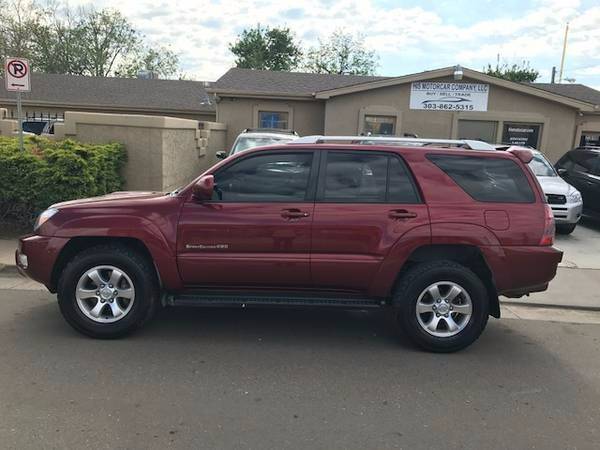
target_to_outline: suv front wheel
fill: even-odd
[[[436,261],[416,265],[403,275],[394,294],[393,303],[397,311],[399,324],[411,340],[421,347],[434,352],[451,352],[459,350],[473,343],[479,336],[487,324],[489,307],[487,292],[482,282],[470,269],[451,261]]]
[[[100,245],[86,250],[78,254],[67,264],[60,278],[58,289],[58,301],[61,312],[69,324],[78,331],[86,335],[97,338],[114,338],[122,336],[138,328],[151,317],[157,303],[158,289],[153,266],[142,254],[127,247],[116,245]]]

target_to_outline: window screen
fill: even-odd
[[[259,111],[258,115],[259,123],[259,128],[274,129],[288,129],[288,112],[276,111]]]
[[[233,164],[219,171],[215,176],[215,192],[212,200],[230,202],[269,202],[304,201],[306,196],[313,155],[309,152],[289,154],[268,154],[249,157]]]
[[[395,134],[396,121],[396,117],[394,116],[369,115],[365,115],[364,120],[364,133],[367,134],[384,136],[391,135]]]
[[[386,155],[333,152],[328,152],[326,163],[323,196],[323,200],[331,202],[380,203],[386,202],[399,203],[418,203],[418,197],[409,174],[398,158]]]
[[[477,201],[488,202],[530,203],[535,201],[535,197],[525,175],[520,167],[515,162],[506,159],[482,157],[446,155],[427,155],[428,159],[436,165],[455,181],[461,188]]]

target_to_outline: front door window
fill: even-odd
[[[215,191],[212,200],[224,202],[293,202],[304,201],[306,198],[313,156],[311,152],[275,154],[261,154],[244,159],[227,167],[215,174]]]

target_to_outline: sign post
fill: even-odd
[[[19,144],[21,151],[24,151],[22,121],[23,123],[21,92],[30,92],[30,70],[29,63],[26,59],[18,58],[6,58],[4,67],[5,71],[6,89],[10,92],[16,92],[17,100],[18,131],[19,133]]]

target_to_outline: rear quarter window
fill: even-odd
[[[506,159],[456,155],[437,155],[431,154],[426,157],[444,172],[469,195],[474,199],[481,202],[530,203],[535,202],[535,197],[527,178],[520,166],[513,161]]]

